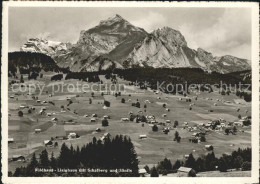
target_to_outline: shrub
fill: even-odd
[[[123,97],[121,100],[121,103],[125,103],[125,99]]]
[[[21,111],[19,111],[18,114],[19,117],[23,117],[23,112]]]
[[[107,107],[110,107],[110,102],[108,101],[104,101],[104,105]]]
[[[157,125],[153,125],[152,130],[152,131],[157,132],[158,130],[158,126]]]
[[[103,121],[102,119],[102,126],[108,126],[109,122],[108,124],[108,120],[104,119]]]

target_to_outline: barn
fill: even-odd
[[[196,177],[196,173],[194,169],[186,167],[180,167],[177,171],[177,176],[180,177]]]

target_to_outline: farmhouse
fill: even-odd
[[[51,113],[47,113],[46,116],[50,117],[52,114]]]
[[[108,115],[104,115],[103,118],[104,119],[106,120],[110,118],[109,117]]]
[[[191,169],[193,168],[184,167],[180,167],[177,172],[179,178],[180,177],[189,177],[196,176],[196,174],[195,170]]]
[[[205,145],[205,148],[209,151],[213,150],[213,146],[211,145]]]
[[[44,140],[44,142],[43,142],[46,147],[49,146],[47,147],[52,147],[53,146],[53,142],[50,140]]]
[[[68,138],[69,139],[76,139],[77,138],[77,134],[75,133],[69,133]]]
[[[21,155],[13,155],[11,160],[14,161],[25,161],[25,157]]]
[[[147,138],[147,135],[139,135],[139,139],[142,139]]]
[[[43,130],[40,129],[35,129],[35,133],[39,133]]]
[[[145,169],[139,169],[139,171],[138,171],[140,176],[142,177],[146,177],[144,176],[148,173],[147,172]]]
[[[50,120],[54,121],[58,121],[59,120],[55,117]]]
[[[121,118],[121,121],[124,122],[128,122],[129,120],[129,118]]]
[[[13,143],[14,142],[14,138],[8,138],[8,144],[11,143]]]
[[[91,118],[90,122],[91,121],[92,122],[96,122],[96,119],[95,118]]]

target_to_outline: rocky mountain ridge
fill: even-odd
[[[189,48],[184,36],[180,32],[169,27],[165,27],[155,30],[151,33],[147,33],[144,29],[135,26],[130,23],[119,15],[116,15],[105,20],[100,21],[98,25],[90,29],[81,31],[79,39],[75,44],[56,42],[38,39],[29,39],[21,48],[22,51],[34,52],[38,52],[46,54],[52,57],[60,67],[69,67],[71,71],[96,71],[111,68],[147,67],[162,68],[176,68],[181,67],[202,68],[203,70],[211,72],[216,71],[220,73],[226,73],[246,70],[251,69],[248,60],[227,55],[225,56],[216,57],[212,54],[200,48],[196,50]]]

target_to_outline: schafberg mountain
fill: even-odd
[[[143,28],[136,27],[118,15],[115,16],[101,22],[95,27],[85,31],[81,31],[79,39],[76,44],[63,43],[37,39],[31,39],[21,47],[21,51],[28,51],[45,53],[53,58],[60,67],[69,67],[71,71],[97,71],[103,69],[107,69],[111,67],[124,68],[135,67],[174,68],[182,67],[201,68],[206,71],[216,71],[221,73],[225,73],[241,71],[251,69],[248,60],[227,55],[225,56],[216,57],[212,54],[200,48],[196,50],[189,48],[184,36],[178,31],[168,27],[164,27],[156,30],[151,33],[147,33]]]

